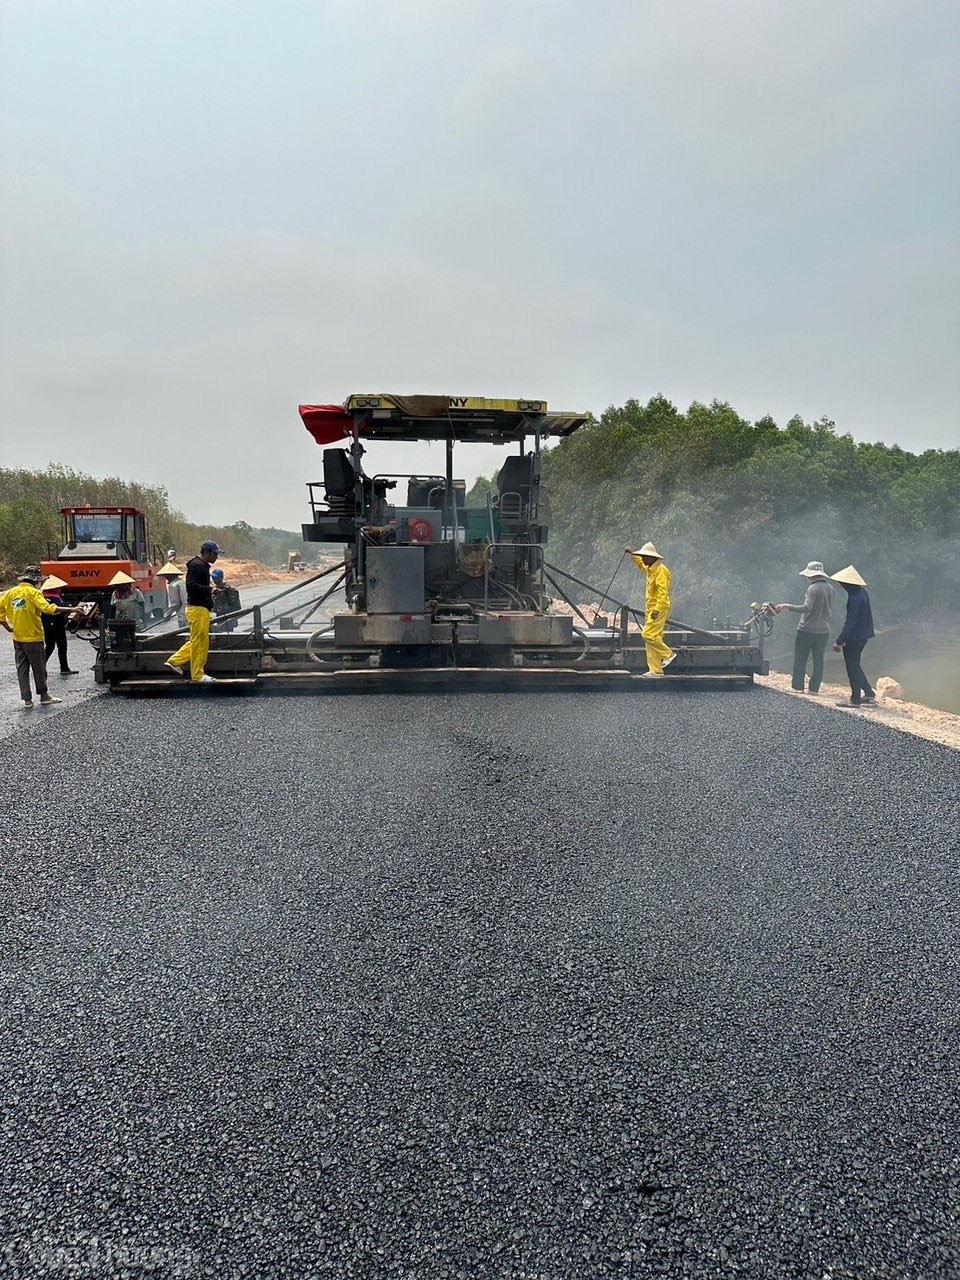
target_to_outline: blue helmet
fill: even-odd
[[[222,569],[215,569],[211,571],[211,577],[214,581],[221,582],[224,577],[224,573]]]

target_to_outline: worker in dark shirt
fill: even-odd
[[[217,618],[239,611],[241,607],[241,600],[239,591],[224,580],[224,575],[222,569],[213,569],[211,575],[213,590],[213,610]],[[231,619],[218,628],[227,631],[233,631],[238,625],[236,619]]]
[[[836,652],[842,652],[851,689],[851,699],[838,701],[837,705],[857,707],[875,703],[875,694],[862,669],[861,656],[866,643],[875,635],[870,601],[865,582],[854,566],[851,565],[831,576],[832,580],[841,584],[848,595],[844,624],[833,647]]]
[[[66,627],[68,614],[64,612],[53,614],[42,614],[42,622],[44,633],[44,659],[49,661],[55,648],[58,654],[61,677],[78,673],[69,667],[67,648],[67,631]],[[60,591],[68,585],[61,579],[51,574],[42,584],[41,591],[45,598],[60,609],[66,608]]]
[[[190,631],[190,639],[164,664],[179,675],[184,674],[183,669],[189,664],[191,682],[196,683],[212,683],[214,678],[204,673],[209,649],[209,641],[213,596],[210,573],[210,567],[222,552],[215,542],[209,541],[202,544],[199,555],[187,561],[185,582],[187,598],[186,616]]]

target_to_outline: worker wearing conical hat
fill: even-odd
[[[133,577],[119,570],[107,584],[114,589],[110,602],[112,618],[122,621],[133,621],[138,629],[144,624],[146,607],[144,596],[136,586]]]
[[[637,552],[627,546],[624,553],[631,556],[636,566],[646,577],[645,620],[642,633],[645,646],[648,670],[646,677],[661,677],[665,669],[677,656],[662,639],[669,618],[671,606],[670,592],[671,586],[671,575],[655,545],[648,541]]]
[[[54,614],[43,613],[42,618],[44,637],[44,656],[47,663],[56,647],[62,677],[77,674],[77,670],[70,669],[67,650],[67,612],[58,612]],[[60,609],[66,609],[61,592],[68,584],[58,577],[50,575],[43,582],[40,589],[45,599]]]
[[[169,562],[157,572],[157,576],[162,577],[165,581],[167,593],[167,604],[166,617],[176,616],[179,626],[183,629],[187,624],[186,612],[187,600],[185,584],[183,580],[183,572],[175,562]]]
[[[851,699],[840,701],[837,705],[857,707],[875,702],[875,693],[863,671],[861,657],[865,644],[875,635],[870,600],[865,581],[852,564],[830,576],[831,580],[842,585],[847,594],[847,606],[844,624],[833,647],[836,652],[842,652],[851,689]]]

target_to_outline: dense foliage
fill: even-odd
[[[675,610],[692,621],[742,616],[753,599],[801,599],[803,583],[797,572],[811,559],[823,559],[829,572],[853,562],[866,578],[884,620],[960,612],[960,449],[912,454],[893,445],[857,443],[825,420],[810,425],[795,417],[782,429],[769,417],[750,424],[725,403],[693,404],[685,414],[661,396],[644,405],[634,400],[613,408],[544,454],[544,482],[550,537],[547,559],[589,582],[606,587],[625,546],[655,540],[673,573]],[[59,543],[59,507],[67,505],[133,505],[147,510],[153,543],[185,554],[209,536],[235,556],[281,564],[292,547],[308,552],[297,535],[285,530],[253,528],[241,520],[228,527],[194,525],[172,508],[165,488],[111,478],[97,479],[58,465],[39,472],[0,469],[0,580],[6,580],[14,567],[46,557],[48,544]],[[620,568],[613,595],[639,599],[640,583],[629,562]],[[469,496],[474,503],[489,489],[491,482],[480,478]]]
[[[696,623],[711,615],[745,617],[745,606],[754,599],[801,600],[804,582],[797,572],[811,559],[823,560],[829,573],[853,562],[867,580],[883,620],[960,610],[960,449],[913,454],[892,445],[857,443],[825,420],[808,425],[796,417],[782,429],[769,417],[750,424],[725,403],[693,404],[685,414],[661,396],[644,405],[632,400],[607,412],[544,455],[544,481],[550,528],[548,560],[605,588],[625,546],[653,539],[673,572],[676,613]],[[614,592],[622,599],[630,587],[640,590],[630,563],[622,566]]]
[[[86,504],[140,507],[147,512],[151,539],[162,554],[168,548],[176,548],[181,558],[193,553],[204,539],[215,538],[233,557],[255,559],[272,565],[285,562],[288,551],[295,548],[307,555],[299,535],[284,530],[254,528],[242,520],[225,527],[192,524],[171,506],[167,490],[161,486],[141,484],[113,477],[99,479],[61,466],[53,465],[42,471],[0,469],[0,582],[8,582],[15,568],[47,558],[48,549],[60,546],[60,507]]]

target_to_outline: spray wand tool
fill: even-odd
[[[753,602],[750,607],[752,612],[743,625],[743,630],[748,630],[752,627],[761,636],[767,636],[772,633],[778,612],[776,606],[769,602]]]

